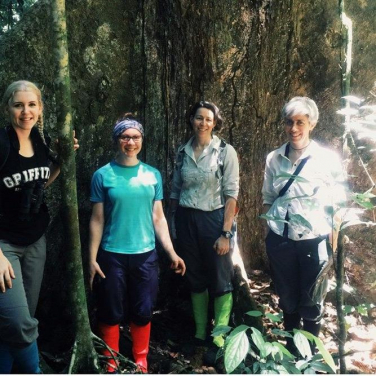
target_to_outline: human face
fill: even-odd
[[[213,128],[215,127],[214,114],[211,110],[203,107],[198,108],[194,116],[190,118],[193,130],[196,136],[200,138],[210,138]]]
[[[307,115],[296,114],[298,115],[291,116],[285,119],[285,126],[284,126],[286,134],[290,143],[293,148],[298,149],[306,147],[310,141],[310,133],[315,126],[311,124]]]
[[[30,91],[17,91],[14,95],[9,104],[7,110],[7,112],[9,115],[11,123],[15,129],[30,131],[37,121],[42,112],[42,106],[38,99],[37,95]]]
[[[131,128],[126,130],[119,136],[118,141],[118,146],[120,153],[124,156],[129,158],[136,157],[141,150],[142,146],[142,134],[136,129]]]

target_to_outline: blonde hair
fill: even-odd
[[[2,107],[4,111],[11,105],[13,99],[16,92],[24,91],[25,92],[30,92],[34,93],[37,97],[39,104],[43,110],[43,106],[42,95],[40,89],[33,83],[29,81],[24,80],[20,80],[12,83],[8,86],[3,96],[2,101]],[[46,143],[43,130],[44,126],[43,119],[43,112],[42,110],[35,125],[36,126],[42,139],[44,144],[46,145]]]

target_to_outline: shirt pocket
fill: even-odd
[[[212,166],[208,166],[201,169],[203,183],[207,189],[213,191],[217,190],[217,187],[222,177],[217,174],[220,174],[219,167],[216,165]]]

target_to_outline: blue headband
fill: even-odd
[[[143,137],[144,135],[144,131],[143,127],[140,123],[135,120],[127,119],[125,119],[115,124],[112,135],[114,141],[116,141],[119,136],[126,130],[129,129],[134,129],[138,130],[141,134]]]

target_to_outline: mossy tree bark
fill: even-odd
[[[75,342],[73,348],[72,357],[69,368],[69,373],[99,373],[97,355],[93,345],[84,283],[79,226],[76,181],[76,167],[73,143],[72,111],[71,102],[69,64],[65,7],[65,0],[52,0],[52,11],[54,26],[56,47],[55,56],[58,67],[55,83],[55,92],[57,105],[57,124],[59,140],[58,145],[61,170],[61,183],[62,189],[61,208],[66,236],[65,248],[68,254],[67,282],[70,293],[70,300],[75,332]]]

